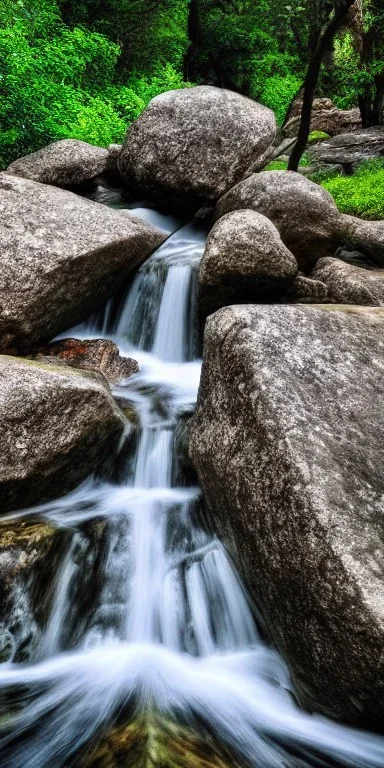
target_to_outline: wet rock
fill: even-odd
[[[357,107],[349,110],[341,110],[336,107],[330,99],[324,98],[314,99],[311,118],[310,132],[319,131],[324,132],[332,136],[361,128],[362,125],[360,111]],[[302,107],[302,99],[297,99],[291,111],[289,119],[283,129],[283,133],[284,137],[296,137],[298,132]]]
[[[370,270],[355,266],[334,258],[324,258],[319,261],[312,273],[312,277],[325,283],[327,290],[327,300],[333,303],[340,304],[375,305],[384,305],[384,270]]]
[[[81,198],[73,193],[6,174],[0,174],[0,351],[18,351],[29,352],[32,346],[47,342],[54,336],[86,318],[122,285],[131,271],[141,264],[166,237],[164,233],[134,216],[122,215],[104,206]]]
[[[204,360],[196,414],[191,425],[190,452],[214,520],[215,527],[230,549],[265,617],[271,638],[288,661],[301,702],[309,708],[366,726],[381,728],[383,721],[384,655],[383,501],[384,421],[383,414],[384,308],[325,305],[320,307],[288,306],[243,306],[223,308],[208,320],[205,335]]]
[[[340,241],[339,231],[342,217],[337,208],[332,197],[326,190],[297,173],[282,171],[266,171],[251,176],[238,184],[219,200],[216,209],[216,218],[220,218],[228,212],[240,209],[251,209],[269,218],[277,228],[284,244],[295,256],[300,268],[307,273],[321,256],[332,255]]]
[[[171,91],[156,97],[129,129],[118,163],[121,174],[128,184],[140,193],[155,199],[172,200],[180,205],[186,202],[196,204],[205,199],[216,199],[242,178],[243,174],[262,156],[273,142],[276,131],[275,119],[272,111],[234,92],[208,86]]]
[[[57,535],[53,528],[47,523],[32,521],[8,521],[0,523],[0,587],[2,598],[0,608],[0,661],[27,661],[36,642],[38,631],[29,586],[38,572],[41,578],[47,577],[47,556]]]
[[[75,139],[65,139],[52,143],[36,152],[16,160],[7,168],[7,173],[42,183],[63,187],[76,186],[93,179],[107,170],[110,155],[106,149]]]
[[[81,340],[74,338],[68,338],[53,342],[45,348],[41,348],[35,358],[39,361],[52,361],[73,367],[102,373],[111,383],[129,377],[139,372],[139,366],[136,360],[131,358],[121,357],[117,345],[112,341],[103,339]]]
[[[331,139],[315,145],[308,150],[311,159],[320,165],[337,164],[343,166],[353,166],[365,160],[384,155],[384,128],[378,127],[363,129],[350,133],[345,133],[335,136]]]
[[[298,266],[295,258],[285,246],[280,238],[278,230],[268,218],[251,210],[238,210],[227,214],[220,218],[209,234],[204,254],[199,269],[199,288],[201,307],[205,315],[225,305],[238,302],[247,298],[267,300],[277,296],[293,282],[298,272]]]
[[[319,279],[312,279],[299,274],[280,300],[284,302],[286,301],[290,303],[320,303],[324,301],[326,297],[327,291],[326,285]]]
[[[155,718],[151,717],[148,722],[142,719],[127,726],[118,726],[112,729],[105,737],[100,745],[81,760],[78,768],[141,768],[149,763],[153,768],[239,768],[238,764],[231,755],[226,755],[224,749],[207,738],[187,728],[160,717]]]
[[[2,438],[2,450],[0,458],[0,512],[26,507],[41,501],[63,495],[98,469],[107,455],[111,454],[125,428],[125,419],[110,394],[108,384],[102,376],[83,371],[76,371],[72,368],[39,363],[19,358],[0,356],[0,427]]]

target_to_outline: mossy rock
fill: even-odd
[[[220,747],[187,728],[156,716],[151,716],[137,721],[127,726],[115,727],[103,739],[100,745],[93,750],[88,752],[79,764],[79,768],[145,768],[213,768],[239,768],[232,758]]]
[[[325,132],[321,131],[314,131],[309,134],[308,141],[308,145],[310,145],[321,142],[327,140],[331,138],[329,134]]]

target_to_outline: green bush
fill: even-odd
[[[14,5],[5,0],[0,9],[0,167],[5,167],[17,157],[30,153],[53,141],[65,138],[76,138],[101,146],[122,141],[128,126],[141,112],[152,97],[164,91],[185,86],[181,74],[170,64],[159,65],[155,75],[131,74],[126,84],[121,85],[118,68],[121,52],[120,47],[102,34],[79,27],[69,28],[62,22],[55,0],[20,0]]]
[[[378,159],[364,162],[353,176],[335,176],[326,178],[321,181],[323,187],[331,193],[338,207],[341,212],[363,218],[375,220],[384,218],[384,160]],[[318,174],[316,180],[319,180]]]

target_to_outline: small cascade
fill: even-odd
[[[122,353],[129,351],[140,363],[140,373],[113,388],[113,393],[135,410],[138,422],[134,456],[130,456],[120,485],[92,479],[64,498],[9,516],[13,520],[35,517],[65,531],[69,541],[52,581],[50,606],[35,661],[27,665],[8,663],[0,665],[0,765],[9,768],[68,768],[98,766],[109,768],[106,761],[87,763],[86,750],[119,734],[125,745],[137,730],[159,735],[162,722],[166,733],[188,734],[189,749],[177,748],[179,768],[197,768],[194,733],[203,755],[212,755],[212,765],[240,768],[309,768],[337,766],[348,768],[384,768],[384,740],[302,712],[296,704],[288,671],[278,654],[261,641],[251,604],[239,577],[220,540],[202,524],[200,491],[184,476],[175,486],[175,431],[180,417],[194,409],[201,365],[197,357],[196,274],[204,245],[204,233],[192,224],[177,230],[140,269],[124,295],[110,301],[104,311],[69,333],[82,337],[98,334],[117,342]],[[140,740],[120,765],[166,767],[176,764],[162,751],[152,748],[150,756],[139,752],[148,748],[149,738]]]

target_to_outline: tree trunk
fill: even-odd
[[[303,95],[303,103],[300,123],[297,141],[291,154],[288,167],[289,170],[297,171],[298,169],[301,157],[306,148],[310,129],[312,106],[321,66],[324,55],[330,49],[335,35],[339,27],[349,11],[355,0],[342,0],[342,3],[337,3],[332,18],[322,31],[319,37],[313,54],[310,60],[303,86],[304,90]]]
[[[190,0],[189,6],[188,25],[188,36],[190,42],[184,58],[184,79],[187,81],[192,82],[196,79],[197,69],[194,59],[200,38],[200,24],[199,15],[198,0]]]

